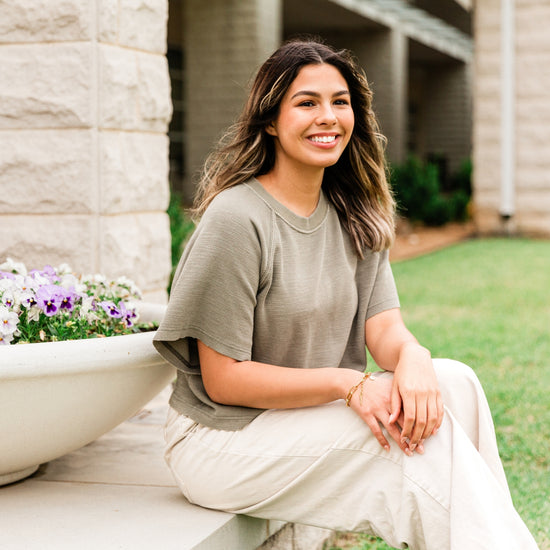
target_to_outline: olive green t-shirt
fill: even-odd
[[[179,370],[170,404],[179,412],[206,426],[227,430],[240,429],[261,413],[261,409],[221,405],[210,400],[202,383],[196,343],[197,339],[218,352],[239,361],[248,360],[294,368],[344,367],[362,371],[366,368],[365,319],[385,310],[400,307],[387,252],[375,253],[368,249],[363,260],[357,257],[348,234],[341,225],[336,210],[322,193],[315,212],[307,218],[295,214],[270,195],[256,179],[220,193],[210,204],[186,247],[176,271],[166,314],[154,339],[155,348]]]

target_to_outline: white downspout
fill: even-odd
[[[501,177],[500,214],[504,220],[510,219],[515,214],[515,26],[514,22],[515,14],[515,5],[514,0],[501,0],[501,129]]]

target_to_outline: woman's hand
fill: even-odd
[[[399,446],[407,455],[411,456],[412,452],[407,442],[402,436],[402,431],[398,424],[394,420],[392,423],[392,417],[391,413],[392,409],[391,400],[393,384],[392,379],[388,377],[379,377],[375,379],[366,379],[362,384],[354,393],[349,404],[353,411],[367,424],[378,441],[384,449],[389,450],[390,446],[382,430],[382,426],[386,429],[389,435],[396,441]],[[358,377],[357,382],[362,379]]]
[[[435,434],[441,425],[444,413],[442,399],[430,354],[427,350],[416,343],[412,342],[403,345],[394,374],[391,392],[391,416],[389,422],[393,425],[399,424],[401,428],[401,438],[400,443],[407,445],[409,450],[423,453],[423,442],[430,436]]]

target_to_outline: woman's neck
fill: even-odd
[[[279,170],[276,165],[271,171],[264,175],[257,178],[266,190],[276,199],[290,210],[296,214],[305,217],[309,217],[315,210],[319,201],[324,169],[309,172],[301,170],[297,173]]]

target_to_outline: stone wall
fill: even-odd
[[[516,109],[517,163],[516,174],[517,196],[517,225],[523,233],[541,233],[550,237],[550,36],[547,30],[550,26],[550,3],[546,0],[531,0],[516,3]]]
[[[66,262],[79,272],[100,272],[109,276],[125,275],[135,280],[149,299],[164,300],[170,268],[170,231],[166,210],[169,196],[167,126],[171,115],[170,88],[166,52],[167,0],[3,0],[0,5],[0,259],[10,256],[33,267]]]
[[[281,0],[241,0],[237,2],[222,0],[186,0],[184,4],[184,30],[186,105],[186,134],[188,138],[186,145],[186,160],[189,179],[186,196],[191,197],[194,191],[193,181],[215,143],[227,128],[234,122],[241,111],[248,95],[249,86],[258,68],[279,45],[281,40],[282,11]]]
[[[507,220],[501,217],[501,186],[505,175],[502,170],[502,129],[501,104],[503,96],[501,46],[501,2],[497,0],[476,2],[475,18],[476,53],[475,60],[474,113],[474,195],[476,224],[481,233],[508,232],[528,234],[550,235],[550,157],[547,152],[550,139],[550,38],[545,30],[550,24],[550,4],[545,0],[532,0],[515,3],[513,52],[514,50],[515,92],[513,99],[514,146],[512,163],[514,188],[513,200],[514,210],[512,217]]]

